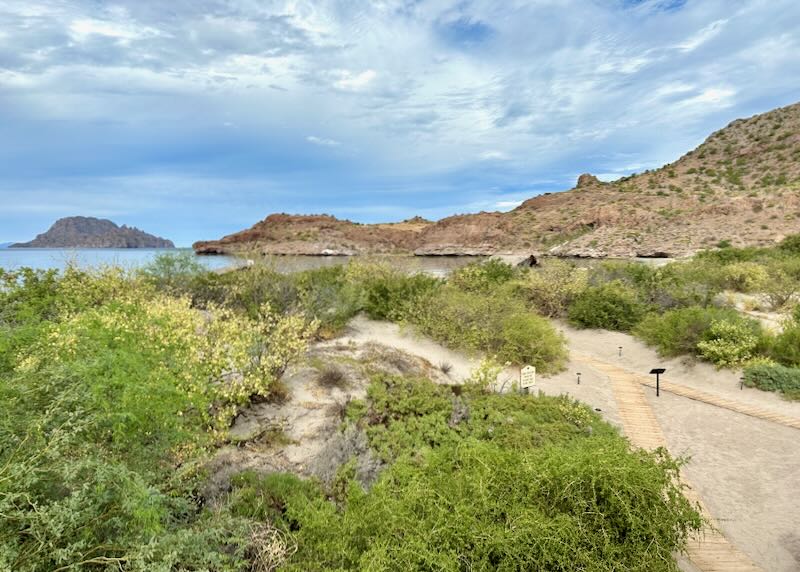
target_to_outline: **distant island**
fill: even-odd
[[[120,226],[109,220],[90,217],[75,216],[59,219],[50,228],[47,232],[40,234],[30,242],[10,244],[10,248],[174,248],[173,242],[169,240],[149,234],[137,228],[124,225]]]
[[[11,247],[14,243],[8,242],[4,243],[0,243],[0,249]]]

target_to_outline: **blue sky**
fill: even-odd
[[[79,214],[106,217],[188,244],[246,228],[272,212],[329,213],[363,222],[400,220],[417,214],[436,219],[455,213],[509,209],[534,194],[570,188],[581,171],[610,179],[672,161],[730,121],[800,100],[800,4],[795,0],[330,0],[172,0],[168,2],[141,0],[4,0],[0,5],[0,242],[30,239],[60,217]]]

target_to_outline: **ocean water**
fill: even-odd
[[[38,249],[24,248],[16,249],[2,248],[0,252],[0,268],[11,270],[27,267],[38,269],[63,269],[70,263],[82,268],[94,268],[106,265],[113,265],[131,269],[139,268],[153,261],[160,254],[180,252],[192,252],[188,249]],[[409,272],[423,272],[437,276],[445,276],[451,271],[479,259],[475,257],[425,257],[403,256],[374,256],[369,260],[387,261],[394,267]],[[287,256],[267,257],[267,263],[272,265],[280,272],[287,273],[348,263],[349,257]],[[211,270],[234,267],[246,264],[245,259],[229,256],[196,256],[196,260]]]
[[[160,254],[182,252],[192,252],[188,249],[108,249],[101,248],[89,249],[23,248],[13,249],[4,247],[0,252],[0,267],[10,271],[25,267],[37,269],[63,269],[69,264],[74,264],[81,268],[94,268],[106,265],[112,265],[130,269],[139,268],[151,262]],[[225,256],[207,257],[196,256],[197,260],[210,269],[224,268],[242,262],[232,257]]]

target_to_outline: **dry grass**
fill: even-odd
[[[253,526],[251,531],[249,552],[252,563],[251,572],[273,572],[277,570],[293,555],[297,552],[298,546],[290,537],[269,523],[260,523]]]
[[[348,381],[344,371],[337,366],[329,365],[321,369],[317,377],[317,381],[320,386],[328,388],[342,388],[348,386]]]

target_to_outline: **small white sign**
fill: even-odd
[[[523,389],[529,388],[535,386],[536,378],[536,368],[527,364],[526,366],[521,369],[520,384],[520,388]]]

